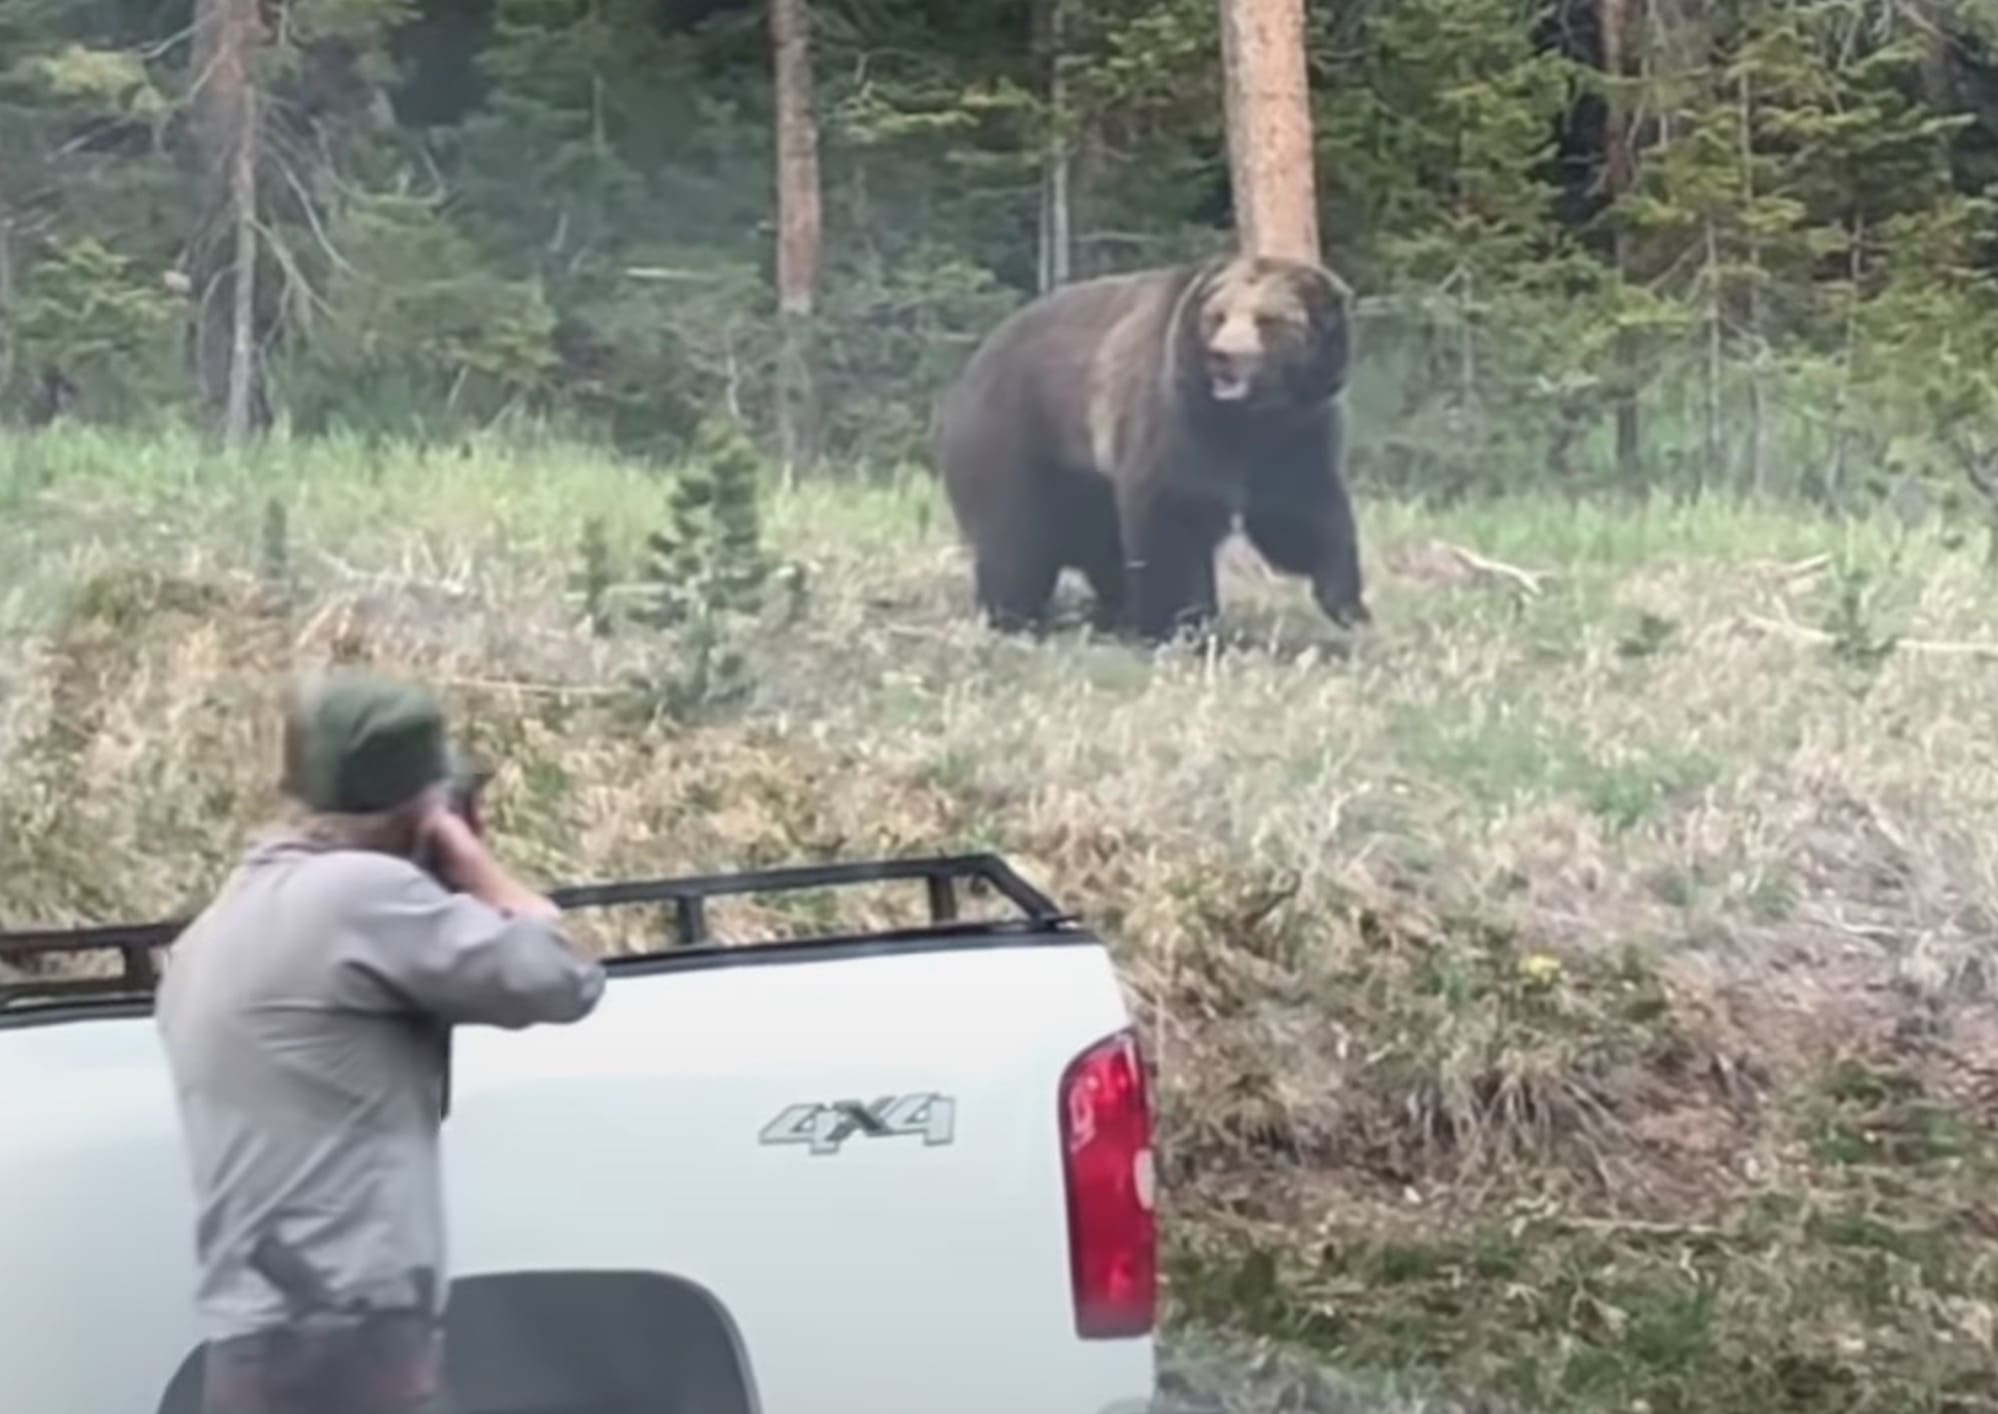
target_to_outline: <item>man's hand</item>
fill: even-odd
[[[551,900],[510,878],[465,821],[441,801],[428,813],[419,829],[420,841],[432,851],[440,872],[455,885],[494,908],[512,915],[548,920],[559,918],[560,910]]]

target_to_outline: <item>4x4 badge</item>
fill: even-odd
[[[803,1102],[788,1106],[760,1130],[759,1143],[766,1145],[805,1144],[814,1155],[836,1154],[848,1138],[856,1134],[869,1138],[922,1135],[925,1146],[947,1145],[954,1141],[954,1099],[941,1094],[932,1092],[882,1097],[867,1105],[853,1099],[825,1103]]]

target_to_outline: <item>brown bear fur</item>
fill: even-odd
[[[1237,521],[1265,560],[1281,572],[1308,577],[1321,610],[1342,625],[1368,621],[1351,506],[1343,478],[1343,395],[1351,354],[1351,291],[1336,275],[1316,264],[1237,256],[1079,281],[1043,295],[1011,314],[988,335],[936,406],[932,449],[954,516],[973,553],[977,602],[991,622],[1005,628],[1039,627],[1061,569],[1078,568],[1093,587],[1099,627],[1130,628],[1153,642],[1218,612],[1214,560],[1220,542]]]

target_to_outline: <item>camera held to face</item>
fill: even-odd
[[[483,793],[491,773],[474,767],[454,752],[453,765],[445,783],[445,808],[463,820],[475,838],[484,839]],[[427,840],[419,847],[417,863],[447,888],[456,890],[458,886],[444,873],[432,844]]]

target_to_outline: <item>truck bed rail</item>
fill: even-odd
[[[548,890],[548,897],[565,911],[639,905],[671,905],[672,931],[663,948],[635,956],[717,946],[709,933],[706,904],[715,899],[897,882],[922,882],[926,889],[930,923],[920,928],[857,936],[867,938],[974,936],[1069,930],[1075,920],[994,853],[875,860],[568,886]],[[150,998],[160,978],[159,957],[192,919],[182,918],[143,923],[0,931],[0,968],[55,957],[116,953],[121,966],[111,975],[38,973],[17,979],[0,970],[0,1014],[40,1006],[92,1000],[144,1000]],[[1018,919],[964,920],[959,917],[960,886],[997,893],[1020,910]],[[785,938],[791,945],[827,941],[828,937]]]

